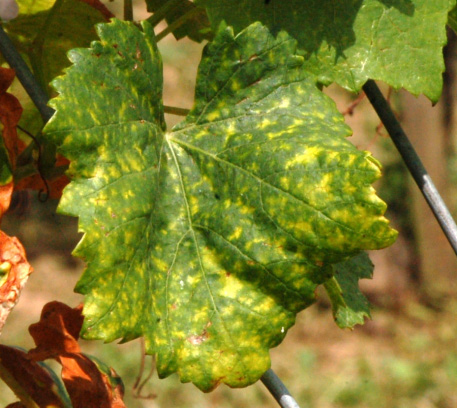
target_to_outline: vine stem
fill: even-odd
[[[282,408],[300,408],[298,404],[292,396],[286,387],[272,369],[269,369],[261,378],[262,382],[273,396]]]
[[[168,12],[169,12],[175,8],[180,4],[182,0],[168,0],[165,4],[158,9],[151,17],[146,20],[154,27],[161,21],[165,18]]]
[[[431,209],[454,251],[457,256],[457,226],[441,196],[407,136],[386,100],[376,84],[373,80],[368,80],[362,88],[377,113],[415,181]]]
[[[11,68],[15,70],[17,77],[32,100],[38,109],[45,123],[52,117],[54,111],[51,107],[47,106],[48,96],[38,83],[27,65],[0,24],[0,51]]]
[[[187,116],[190,111],[189,109],[182,108],[170,106],[163,105],[164,111],[164,113],[173,114],[173,115],[182,116]]]
[[[156,41],[158,42],[174,30],[178,28],[182,25],[188,20],[195,15],[199,13],[199,9],[196,7],[191,10],[185,14],[180,17],[171,24],[166,27],[168,28],[166,28],[156,36]]]
[[[132,0],[124,0],[124,20],[127,21],[133,21],[133,7]]]

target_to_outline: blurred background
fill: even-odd
[[[272,351],[272,367],[285,383],[302,408],[376,407],[381,408],[457,408],[457,260],[434,218],[367,100],[332,86],[325,91],[332,96],[355,133],[350,139],[359,149],[371,151],[384,166],[384,176],[375,186],[379,195],[389,204],[388,217],[401,235],[391,248],[369,254],[375,265],[374,280],[362,281],[361,285],[373,306],[372,320],[352,331],[343,331],[334,324],[329,304],[323,292],[315,305],[298,315],[297,322],[281,345]],[[70,254],[80,237],[75,219],[56,214],[56,201],[40,203],[34,193],[21,197],[21,204],[4,218],[2,226],[6,233],[19,237],[25,247],[34,270],[18,304],[7,321],[1,339],[2,343],[29,348],[34,347],[27,331],[28,326],[38,320],[43,305],[52,300],[60,300],[74,307],[84,299],[72,290],[85,266]],[[434,107],[424,98],[382,88],[453,214],[457,208],[456,127],[456,93],[455,74],[457,53],[455,36],[449,33],[449,43],[445,51],[447,72],[444,78],[445,86],[441,101]],[[126,405],[130,408],[186,407],[211,408],[278,407],[276,403],[261,383],[237,391],[222,385],[211,394],[204,394],[190,384],[180,384],[176,375],[160,381],[154,372],[138,396],[132,389],[141,365],[141,349],[139,340],[122,345],[83,341],[84,351],[97,357],[114,368],[123,379],[126,386]],[[166,105],[188,108],[192,106],[195,77],[203,46],[186,40],[177,41],[170,35],[158,44],[163,57],[165,82],[164,101]],[[0,405],[5,406],[17,399],[0,383]],[[141,0],[137,0],[134,18],[143,19],[147,14]],[[122,0],[105,3],[115,13],[121,13]],[[169,129],[181,119],[167,114],[167,122]],[[153,363],[148,356],[145,362],[147,372]]]

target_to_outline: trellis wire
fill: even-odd
[[[300,408],[299,406],[288,390],[277,375],[276,375],[272,369],[269,369],[261,378],[261,380],[266,387],[276,400],[282,408]]]
[[[52,108],[47,105],[49,98],[46,93],[37,82],[34,76],[25,62],[4,30],[0,23],[0,51],[11,68],[15,70],[17,77],[39,111],[45,124],[50,119],[54,112]]]
[[[363,89],[386,129],[415,181],[435,216],[450,244],[457,256],[457,226],[442,198],[436,188],[431,178],[413,147],[408,138],[394,114],[389,104],[382,94],[376,83],[372,80],[368,80],[363,87]]]

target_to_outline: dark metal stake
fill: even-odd
[[[373,80],[368,80],[363,89],[393,141],[416,183],[424,196],[454,251],[457,256],[457,226],[449,211],[424,166],[386,100],[376,84]]]
[[[47,105],[49,98],[45,91],[38,84],[29,68],[21,56],[0,24],[0,51],[11,68],[15,70],[17,77],[39,111],[45,123],[50,119],[54,112],[52,108]]]
[[[287,389],[278,376],[274,372],[271,368],[261,377],[261,380],[266,387],[276,400],[282,408],[300,408],[298,404],[293,397],[292,397]]]

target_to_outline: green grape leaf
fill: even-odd
[[[97,36],[93,25],[108,20],[103,14],[82,0],[64,0],[57,6],[45,9],[49,2],[46,2],[36,9],[41,3],[36,4],[30,0],[26,0],[21,6],[21,10],[31,10],[30,14],[22,13],[15,19],[3,25],[16,47],[29,61],[36,77],[44,88],[53,79],[62,72],[63,68],[67,67],[69,63],[66,53],[72,48],[76,47],[89,46],[91,41]],[[29,8],[24,7],[28,4]]]
[[[363,252],[358,255],[346,261],[334,265],[335,273],[333,277],[328,281],[324,285],[332,303],[333,314],[337,325],[341,328],[348,328],[352,329],[356,324],[364,324],[365,318],[370,318],[370,307],[369,303],[358,287],[358,280],[363,279],[372,279],[373,271],[374,266],[366,253]]]
[[[263,0],[248,0],[241,2],[230,0],[200,0],[196,3],[206,6],[213,27],[217,27],[222,20],[234,26],[236,33],[255,21],[260,21],[274,32],[285,30],[292,36],[297,39],[307,61],[308,69],[315,73],[323,84],[335,82],[353,92],[358,92],[367,79],[382,80],[395,88],[404,88],[416,95],[423,93],[434,102],[438,101],[442,87],[442,75],[444,68],[442,49],[446,42],[446,24],[448,12],[455,4],[455,0],[364,0],[348,1],[292,0],[287,1],[273,0],[267,3]]]
[[[176,28],[171,31],[177,40],[181,39],[187,36],[194,41],[199,42],[212,39],[213,35],[210,24],[205,9],[196,5],[192,2],[188,0],[146,0],[148,12],[158,13],[151,18],[156,20],[160,17],[162,20],[164,17],[168,25],[177,24]],[[183,21],[179,25],[179,20]]]
[[[283,31],[275,38],[258,22],[234,37],[232,29],[221,27],[214,41],[205,48],[197,78],[195,103],[187,118],[170,132],[165,131],[162,101],[162,66],[150,24],[143,23],[144,33],[130,23],[115,21],[97,27],[101,41],[92,44],[92,48],[75,50],[69,54],[74,65],[53,83],[60,94],[52,103],[57,112],[45,129],[47,137],[56,142],[64,156],[71,160],[69,174],[73,180],[65,190],[59,210],[79,217],[79,229],[86,234],[74,252],[89,264],[75,290],[86,295],[83,332],[85,338],[126,341],[144,335],[148,354],[157,354],[157,368],[161,378],[177,371],[183,382],[191,381],[207,392],[222,382],[238,388],[255,382],[270,367],[269,348],[278,345],[294,322],[296,313],[314,303],[316,287],[331,278],[334,264],[365,250],[389,246],[397,236],[383,216],[386,207],[370,184],[380,176],[380,164],[366,152],[359,151],[345,138],[351,133],[332,101],[320,91],[295,52],[297,43]]]

